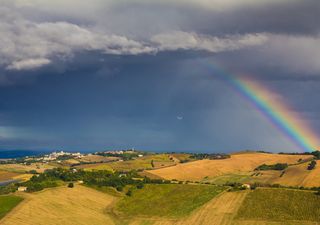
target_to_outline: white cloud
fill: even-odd
[[[218,52],[231,50],[235,50],[247,47],[259,45],[264,44],[267,40],[267,36],[264,34],[253,34],[239,35],[229,36],[221,38],[209,36],[199,35],[195,33],[191,33],[179,31],[174,31],[169,33],[161,34],[156,35],[151,38],[151,41],[157,44],[160,50],[176,50],[180,49],[191,50],[202,50],[212,52]]]
[[[45,65],[49,64],[51,62],[49,59],[43,58],[39,58],[37,59],[28,59],[17,61],[12,62],[8,67],[7,65],[7,69],[12,70],[26,70],[38,68]]]

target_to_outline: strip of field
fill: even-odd
[[[139,216],[146,217],[159,217],[176,218],[190,214],[194,210],[201,206],[223,191],[226,188],[207,185],[187,185],[165,184],[159,185],[147,185],[142,189],[134,190],[132,196],[125,198],[118,202],[116,209],[120,214],[121,216],[133,218]]]
[[[5,196],[0,196],[0,220],[9,212],[20,203],[23,199],[23,198],[17,196],[11,195],[7,195]]]
[[[6,171],[1,171],[0,169],[0,181],[3,181],[12,179],[16,176],[20,175],[20,174],[12,172]]]
[[[315,192],[307,191],[294,190],[284,189],[270,189],[262,188],[256,190],[249,193],[243,203],[238,212],[237,219],[244,221],[249,221],[248,224],[252,221],[256,220],[259,221],[273,221],[277,222],[282,221],[281,225],[285,222],[289,224],[293,224],[296,220],[303,221],[309,221],[320,222],[320,196],[315,194]]]
[[[45,163],[34,163],[30,165],[18,164],[1,164],[0,166],[0,170],[4,170],[5,171],[21,173],[28,172],[31,170],[36,170],[36,171],[41,173],[45,171],[44,170],[48,169],[52,169],[54,167],[50,165]]]
[[[175,161],[171,160],[168,154],[155,154],[157,155],[153,155],[141,157],[134,160],[123,161],[119,161],[106,163],[88,164],[77,166],[77,168],[83,168],[89,170],[95,169],[96,170],[108,170],[127,171],[134,170],[149,169],[165,167],[175,165]]]
[[[257,167],[262,164],[267,164],[284,163],[293,164],[297,163],[299,159],[305,159],[310,158],[310,156],[304,155],[284,155],[276,154],[254,153],[247,153],[245,154],[240,154],[232,155],[231,158],[220,160],[201,160],[188,163],[179,164],[175,166],[149,171],[151,173],[166,179],[191,180],[201,180],[206,177],[210,178],[226,174],[233,174],[241,172],[248,172],[253,170]]]
[[[73,224],[82,225],[94,224],[97,225],[114,224],[110,217],[103,211],[113,202],[115,198],[109,195],[83,186],[77,185],[73,188],[61,187],[58,188],[48,189],[44,191],[33,194],[23,194],[25,200],[5,217],[1,222],[2,225],[24,225],[28,224],[45,225],[75,225]]]

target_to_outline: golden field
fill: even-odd
[[[73,188],[61,187],[57,188],[47,189],[38,193],[30,194],[20,193],[25,200],[10,212],[4,219],[0,221],[0,225],[62,225],[60,224],[69,225],[84,225],[93,224],[97,225],[114,224],[112,220],[105,212],[106,207],[112,204],[115,198],[111,196],[93,189],[78,185]]]
[[[1,164],[0,166],[0,170],[5,170],[5,171],[21,173],[27,172],[31,170],[35,170],[40,173],[44,172],[44,170],[49,169],[51,169],[55,167],[50,165],[51,164],[41,163],[32,163],[31,165],[19,164]]]
[[[231,155],[231,158],[220,160],[200,160],[192,162],[187,163],[179,164],[175,166],[148,171],[150,173],[161,177],[166,179],[189,180],[201,180],[207,177],[216,177],[221,175],[228,174],[253,171],[257,167],[262,164],[267,164],[284,163],[293,164],[297,163],[299,159],[306,159],[311,157],[307,155],[285,155],[277,154],[255,153],[244,153],[242,154],[237,154]]]

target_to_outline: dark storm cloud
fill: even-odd
[[[92,149],[136,147],[151,150],[185,150],[222,151],[245,148],[259,148],[275,150],[296,149],[241,97],[203,64],[209,62],[229,72],[236,78],[246,74],[285,98],[294,110],[314,126],[315,130],[320,130],[320,125],[317,116],[320,110],[319,100],[320,50],[319,21],[320,3],[315,0],[297,1],[257,0],[223,0],[147,1],[140,0],[124,1],[94,0],[90,1],[66,0],[49,1],[37,0],[0,0],[0,143],[3,148],[49,148]]]

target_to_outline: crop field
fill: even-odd
[[[256,190],[249,193],[240,208],[237,215],[236,219],[247,221],[261,220],[264,221],[287,221],[288,224],[293,224],[289,221],[313,221],[320,222],[320,196],[315,194],[315,192],[307,191],[294,190],[284,189],[270,189],[260,188]]]
[[[0,196],[0,220],[9,212],[23,200],[23,198],[17,196],[11,195],[7,195],[3,196]],[[0,222],[1,224],[1,220]]]
[[[77,184],[74,188],[61,187],[49,189],[36,193],[32,194],[21,193],[25,199],[19,206],[14,209],[1,221],[1,225],[24,225],[28,224],[45,225],[56,225],[60,224],[69,225],[84,225],[93,224],[97,225],[114,224],[112,220],[105,212],[106,207],[112,204],[115,198],[110,195]]]
[[[14,177],[19,175],[20,174],[12,172],[6,171],[1,171],[0,169],[0,181],[3,181],[13,179]]]
[[[174,165],[174,161],[170,160],[169,155],[165,154],[159,154],[155,155],[150,155],[135,159],[136,160],[120,161],[105,163],[91,164],[78,166],[78,168],[84,168],[88,170],[93,170],[91,169],[100,170],[111,170],[124,171],[144,169],[148,169],[165,167],[169,165]],[[152,161],[154,166],[153,168],[152,163]]]
[[[229,225],[233,224],[233,219],[237,212],[239,208],[247,193],[248,192],[224,192],[211,200],[202,206],[195,210],[188,216],[182,218],[176,219],[154,218],[149,219],[145,218],[136,219],[129,225]]]
[[[31,170],[36,170],[36,171],[41,173],[45,170],[47,169],[51,169],[54,167],[50,165],[45,163],[34,163],[30,165],[18,164],[1,164],[0,166],[0,170],[2,170],[12,172],[22,173],[27,172]]]
[[[164,184],[162,185],[147,185],[142,189],[138,189],[134,190],[132,196],[126,197],[117,203],[116,209],[119,213],[119,215],[126,217],[135,217],[139,216],[146,217],[159,217],[176,218],[190,214],[194,210],[206,203],[223,191],[224,187],[219,187],[208,185],[186,185]]]
[[[120,158],[118,157],[108,157],[97,155],[87,155],[78,160],[82,162],[107,162],[114,161]]]
[[[180,164],[171,167],[165,168],[149,171],[149,172],[166,179],[191,180],[201,180],[205,178],[211,178],[227,174],[236,174],[240,172],[248,172],[252,171],[257,167],[262,164],[267,164],[284,163],[293,164],[297,163],[299,159],[305,159],[310,158],[310,156],[304,155],[283,155],[277,154],[255,153],[244,153],[242,154],[231,155],[231,158],[220,160],[200,160],[192,162]]]

